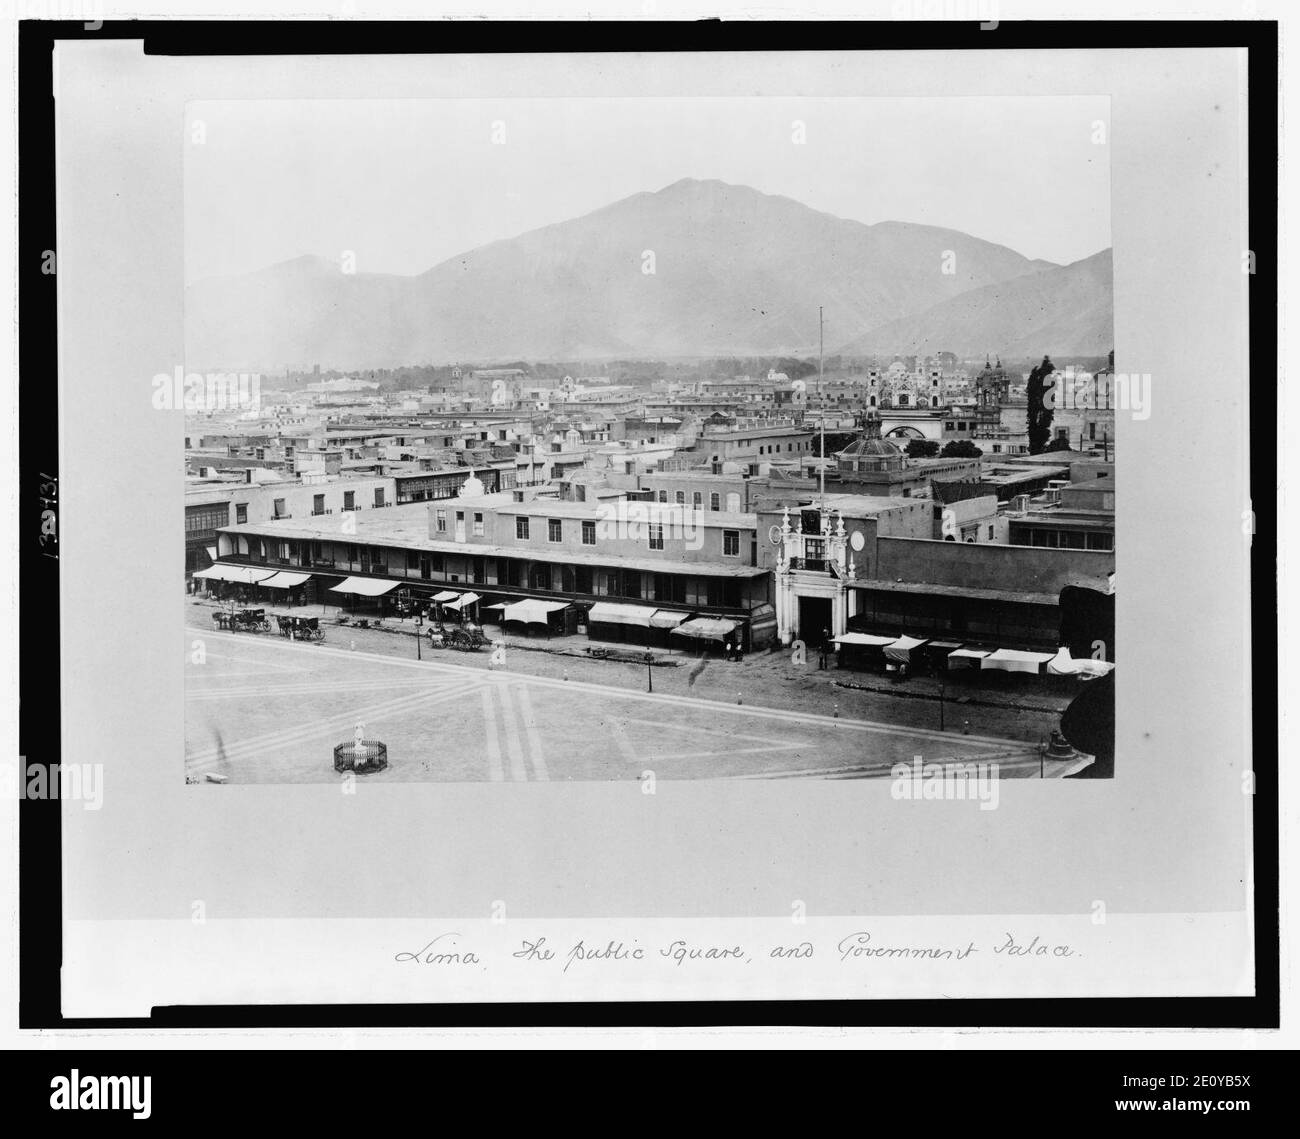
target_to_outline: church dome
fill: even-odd
[[[892,441],[877,437],[864,436],[848,446],[838,457],[839,470],[847,472],[858,471],[884,471],[901,470],[906,463],[904,451]]]

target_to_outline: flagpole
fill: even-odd
[[[825,440],[824,423],[825,408],[823,404],[819,412],[820,431],[819,496],[819,511],[824,511],[825,457]],[[818,394],[820,399],[824,391],[824,372],[823,368],[824,332],[823,307],[819,305],[819,377]]]

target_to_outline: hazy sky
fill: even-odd
[[[307,253],[337,259],[353,250],[358,272],[418,273],[466,249],[580,215],[640,191],[660,189],[684,177],[715,178],[794,198],[816,209],[869,223],[893,219],[944,226],[1008,246],[1028,257],[1068,263],[1109,246],[1109,100],[1103,95],[991,98],[826,99],[752,98],[198,102],[189,104],[185,146],[186,280],[250,271]]]

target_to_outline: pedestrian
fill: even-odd
[[[824,628],[819,650],[819,670],[823,670],[827,669],[827,658],[828,648],[830,641],[830,631]]]
[[[732,661],[732,645],[730,641],[724,643],[724,659],[728,661]]]
[[[743,645],[738,641],[735,647],[735,660],[738,664],[743,661]]]

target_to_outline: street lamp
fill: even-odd
[[[1040,758],[1040,780],[1045,778],[1044,766],[1045,756],[1047,750],[1047,744],[1046,739],[1040,736],[1040,743],[1038,747]]]
[[[645,659],[647,666],[647,691],[653,693],[653,676],[652,672],[653,656],[649,651],[645,655]]]
[[[421,649],[421,645],[423,618],[421,613],[417,610],[415,617],[417,652],[417,661],[422,660]]]

